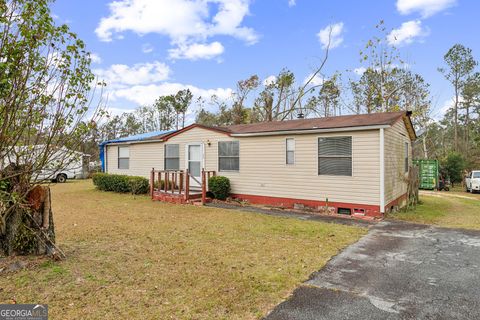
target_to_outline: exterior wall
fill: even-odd
[[[230,141],[235,140],[225,134],[218,132],[197,127],[196,127],[170,138],[165,144],[179,144],[180,170],[186,170],[186,145],[190,143],[199,143],[203,144],[204,150],[204,166],[205,170],[213,170],[218,171],[218,141]]]
[[[404,145],[407,141],[409,145],[409,163],[412,164],[412,144],[407,130],[403,120],[399,120],[390,128],[385,129],[385,197],[386,211],[388,212],[391,206],[402,206],[402,198],[404,201],[404,196],[407,191],[407,184],[406,179],[408,176],[404,169],[404,156],[405,158]]]
[[[149,143],[121,144],[123,146],[128,145],[130,154],[129,169],[118,169],[118,145],[107,145],[106,160],[107,165],[106,170],[108,173],[141,176],[149,178],[151,169],[154,168],[159,169],[163,169],[164,163],[163,155],[164,151],[163,143],[159,142],[153,142]]]
[[[322,205],[328,199],[329,204],[339,204],[346,208],[350,204],[362,204],[370,208],[379,208],[380,187],[379,130],[358,131],[335,133],[310,134],[252,137],[231,137],[222,133],[197,127],[172,137],[164,143],[142,143],[130,145],[130,170],[117,170],[117,146],[112,145],[107,148],[107,169],[109,173],[116,173],[138,175],[148,177],[151,168],[163,169],[164,163],[163,158],[164,144],[179,144],[180,169],[185,169],[185,147],[187,143],[201,142],[204,146],[204,166],[206,170],[216,170],[218,175],[226,176],[231,180],[233,194],[286,199],[295,199],[295,201],[309,200]],[[352,136],[353,176],[318,176],[318,137]],[[240,172],[218,172],[218,141],[231,141],[237,139],[240,143]],[[286,138],[295,138],[295,165],[286,165]]]
[[[230,177],[233,193],[259,195],[272,197],[324,201],[328,198],[328,202],[347,203],[357,203],[371,205],[379,205],[380,184],[379,175],[379,130],[361,131],[335,133],[250,137],[239,138],[240,144],[240,173],[218,173]],[[318,138],[330,136],[352,136],[353,176],[318,176]],[[286,137],[295,138],[295,165],[285,165]]]

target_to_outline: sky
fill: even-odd
[[[57,23],[65,23],[84,40],[92,56],[92,68],[96,75],[107,82],[108,108],[115,114],[134,110],[137,106],[150,104],[159,96],[173,93],[188,87],[194,95],[207,97],[213,94],[226,100],[231,96],[237,81],[256,74],[263,82],[287,68],[293,72],[299,85],[321,62],[331,29],[329,57],[323,73],[326,77],[338,71],[344,73],[343,80],[357,77],[363,66],[359,58],[359,51],[375,33],[375,24],[384,19],[387,30],[387,39],[397,47],[411,70],[422,75],[431,86],[433,117],[439,119],[451,101],[453,90],[437,69],[444,65],[443,56],[453,44],[460,43],[472,49],[476,59],[480,61],[480,43],[478,33],[480,29],[480,1],[474,0],[214,0],[57,0],[51,7]]]

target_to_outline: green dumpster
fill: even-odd
[[[419,188],[422,189],[432,190],[438,188],[438,183],[439,169],[438,160],[423,159],[413,160],[414,165],[418,166],[419,170]]]

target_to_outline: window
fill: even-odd
[[[118,169],[129,169],[129,148],[128,146],[124,146],[122,147],[118,147]]]
[[[327,137],[327,138],[318,138],[318,175],[324,175],[352,176],[352,137]]]
[[[165,149],[164,166],[165,170],[179,170],[179,165],[180,161],[179,156],[179,145],[177,144],[167,144],[165,145]]]
[[[404,167],[406,174],[409,170],[409,147],[408,142],[405,142],[405,152]]]
[[[218,143],[219,167],[219,171],[239,171],[239,141],[225,141]]]
[[[286,141],[286,164],[294,164],[295,160],[295,140],[292,138],[287,138]]]

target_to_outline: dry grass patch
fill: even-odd
[[[173,205],[150,201],[149,197],[125,195],[96,191],[89,180],[53,186],[53,205],[58,244],[63,248],[69,259],[58,263],[45,261],[30,269],[4,275],[0,279],[0,302],[14,299],[19,303],[48,303],[51,319],[252,319],[259,318],[288,295],[296,286],[321,267],[342,248],[354,242],[367,231],[363,228],[290,219],[215,208]]]
[[[413,222],[438,225],[444,227],[471,229],[480,230],[480,197],[478,200],[466,193],[460,194],[439,193],[437,192],[427,196],[425,195],[420,196],[421,204],[417,206],[416,210],[407,212],[403,212],[391,215],[391,218]]]

